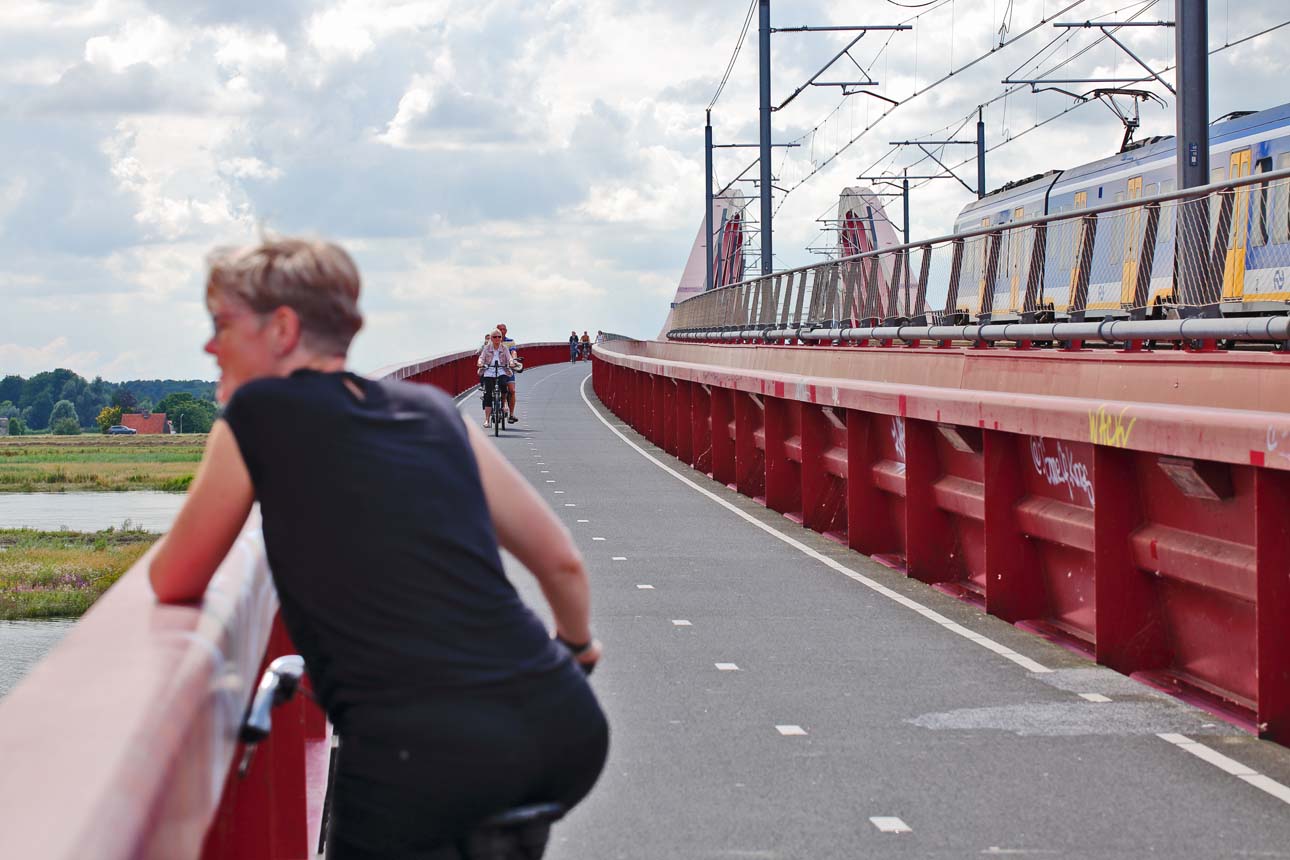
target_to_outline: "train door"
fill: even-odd
[[[1135,207],[1124,212],[1124,231],[1121,300],[1122,307],[1131,307],[1135,293],[1143,228],[1141,207]],[[1143,177],[1129,178],[1127,185],[1127,200],[1133,200],[1142,197]]]
[[[1231,224],[1225,262],[1222,298],[1226,301],[1239,301],[1243,298],[1247,238],[1248,232],[1249,186],[1243,186],[1234,192]],[[1249,176],[1251,168],[1251,151],[1249,148],[1231,153],[1228,173],[1232,180]]]
[[[1078,219],[1070,256],[1071,264],[1068,291],[1068,302],[1072,302],[1075,298],[1079,272],[1080,258],[1079,249],[1083,246],[1085,232],[1087,227],[1083,219]],[[1087,208],[1087,191],[1079,191],[1074,194],[1073,203],[1073,209],[1077,211]],[[1075,308],[1070,309],[1081,311],[1085,308]]]
[[[1009,309],[1015,312],[1019,310],[1019,282],[1022,277],[1021,270],[1026,264],[1024,249],[1026,244],[1021,231],[1009,230],[1008,264],[1010,288]],[[1013,210],[1012,222],[1024,220],[1024,207],[1019,207]]]

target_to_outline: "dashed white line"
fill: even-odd
[[[574,503],[565,503],[564,506],[570,508],[571,508],[578,506]]]
[[[553,479],[547,479],[546,478],[545,483],[552,484],[557,482]]]
[[[555,490],[554,489],[553,494],[565,494],[565,491],[559,490]]]
[[[673,619],[671,623],[675,626],[681,627],[685,627],[692,626],[691,621],[683,619]]]
[[[1106,703],[1111,701],[1111,699],[1103,694],[1095,693],[1080,693],[1079,696],[1087,701],[1095,703]]]
[[[577,523],[589,523],[589,519],[577,519]]]
[[[613,561],[624,561],[628,559],[626,557],[616,556],[615,556],[610,558]]]
[[[714,664],[717,670],[722,671],[739,671],[739,667],[734,663],[719,662]]]
[[[1048,673],[1051,669],[1026,656],[950,620],[944,616],[869,577],[855,571],[838,561],[822,554],[754,517],[666,465],[630,440],[606,419],[587,397],[586,386],[592,376],[588,375],[580,385],[580,393],[589,410],[612,432],[643,457],[694,490],[727,509],[744,520],[813,559],[882,595],[934,621],[939,625],[1033,672]]]
[[[654,586],[650,584],[637,584],[636,588],[639,590],[655,590]]]
[[[804,736],[808,734],[800,725],[776,725],[775,728],[782,736]]]
[[[1286,804],[1290,804],[1290,788],[1221,753],[1182,734],[1170,733],[1159,733],[1158,737],[1201,759],[1225,772],[1242,780]]]
[[[886,833],[909,833],[913,830],[902,819],[892,816],[874,816],[869,818],[870,822],[880,831]]]

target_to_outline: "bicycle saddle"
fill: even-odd
[[[539,803],[517,807],[489,817],[476,828],[467,839],[464,848],[464,857],[468,860],[539,860],[543,855],[552,823],[560,819],[566,811],[562,805],[555,803]]]

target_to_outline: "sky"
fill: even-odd
[[[663,324],[703,212],[703,120],[739,36],[749,0],[5,0],[0,10],[0,286],[0,375],[64,368],[114,381],[135,378],[215,378],[214,362],[200,350],[211,328],[202,300],[206,255],[217,246],[250,244],[265,233],[322,235],[354,254],[363,275],[365,325],[350,355],[359,372],[476,346],[493,323],[506,322],[518,340],[564,340],[572,328],[654,338]],[[1142,70],[1094,30],[1079,30],[1035,56],[1059,35],[1050,21],[1172,19],[1172,4],[1102,0],[952,0],[900,0],[773,0],[774,27],[911,23],[910,32],[870,32],[818,80],[857,80],[863,69],[878,85],[867,88],[899,103],[812,86],[774,116],[774,138],[800,146],[776,150],[775,266],[801,266],[835,243],[820,227],[860,171],[932,166],[889,141],[948,135],[986,103],[988,186],[1113,153],[1120,143],[1121,123],[1104,105],[1091,102],[1032,129],[1076,104],[1063,93],[1020,91],[1001,99],[1003,77],[1061,68],[1046,77],[1127,77]],[[1210,115],[1282,104],[1290,66],[1290,27],[1212,55]],[[756,18],[712,114],[716,143],[755,143],[758,129]],[[856,34],[813,32],[772,35],[772,101],[780,103]],[[1211,0],[1210,44],[1218,47],[1290,18],[1282,0]],[[910,202],[914,238],[943,235],[971,194],[952,179],[917,187]],[[1127,44],[1154,69],[1173,64],[1172,32],[1161,27],[1121,31]],[[1173,98],[1154,82],[1167,106],[1143,106],[1140,136],[1173,133]],[[752,149],[722,149],[717,155],[718,188],[736,176],[756,155]],[[960,146],[940,154],[951,166],[972,153]]]

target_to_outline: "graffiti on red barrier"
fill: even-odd
[[[1136,422],[1136,417],[1126,419],[1126,414],[1131,407],[1125,406],[1117,413],[1108,410],[1105,404],[1096,409],[1088,412],[1090,437],[1091,443],[1120,448],[1128,447],[1131,432]]]
[[[1077,460],[1074,454],[1059,441],[1055,442],[1056,456],[1048,455],[1046,442],[1043,437],[1030,437],[1030,451],[1034,467],[1050,486],[1065,486],[1071,501],[1075,501],[1075,494],[1077,490],[1083,493],[1091,507],[1095,504],[1094,490],[1087,466]]]

